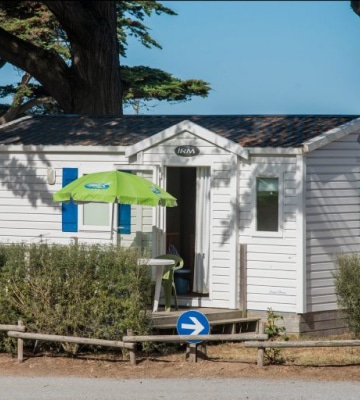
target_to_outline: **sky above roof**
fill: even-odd
[[[209,82],[212,89],[208,98],[195,98],[189,102],[174,104],[166,102],[149,103],[140,109],[140,114],[297,114],[360,114],[360,18],[350,9],[350,1],[162,1],[165,5],[177,12],[177,16],[153,16],[145,21],[155,39],[162,45],[163,49],[146,49],[133,38],[129,39],[127,58],[121,60],[123,65],[145,65],[162,69],[181,79],[199,78]],[[20,77],[9,65],[0,70],[0,85],[9,83]],[[125,114],[134,114],[133,108],[125,108]]]
[[[360,18],[350,9],[350,1],[164,1],[163,3],[177,12],[179,16],[154,16],[146,21],[154,38],[160,42],[164,49],[147,49],[130,39],[128,57],[122,63],[130,65],[146,65],[162,69],[182,79],[199,78],[211,83],[212,91],[207,99],[197,98],[189,102],[172,105],[165,103],[153,103],[154,107],[142,108],[141,114],[360,114]],[[128,113],[132,113],[132,109],[124,109]]]

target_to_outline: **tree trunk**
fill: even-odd
[[[115,1],[43,1],[54,14],[66,31],[71,42],[72,62],[70,69],[70,81],[72,93],[72,109],[74,113],[97,115],[117,115],[122,114],[122,97],[119,55],[117,37],[117,18]]]

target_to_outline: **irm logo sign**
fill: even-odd
[[[182,145],[184,146],[179,146],[174,149],[176,155],[183,157],[192,157],[200,154],[200,150],[196,146],[188,145]]]

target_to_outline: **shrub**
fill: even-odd
[[[150,277],[149,270],[137,264],[138,252],[132,249],[124,249],[116,246],[100,245],[77,245],[69,246],[44,244],[27,246],[23,244],[0,245],[0,323],[15,324],[20,317],[24,322],[28,331],[51,334],[87,337],[114,340],[121,340],[127,329],[143,334],[149,331],[150,317],[146,311],[149,300]]]
[[[280,337],[286,341],[289,339],[286,334],[286,330],[285,326],[278,325],[279,321],[283,321],[283,316],[277,313],[270,308],[268,308],[267,313],[267,321],[265,325],[265,333],[268,334],[270,341],[278,340]],[[284,358],[282,356],[281,349],[275,348],[269,348],[264,350],[264,355],[265,359],[271,364],[281,364],[284,362]]]
[[[337,263],[337,269],[334,275],[335,288],[338,304],[347,318],[350,330],[358,337],[360,334],[360,254],[352,254],[348,255],[342,254],[337,256],[336,265]]]

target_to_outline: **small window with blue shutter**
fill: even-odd
[[[71,199],[69,203],[62,203],[62,232],[78,232],[78,207]],[[63,168],[62,187],[63,187],[70,183],[78,178],[78,168]]]

